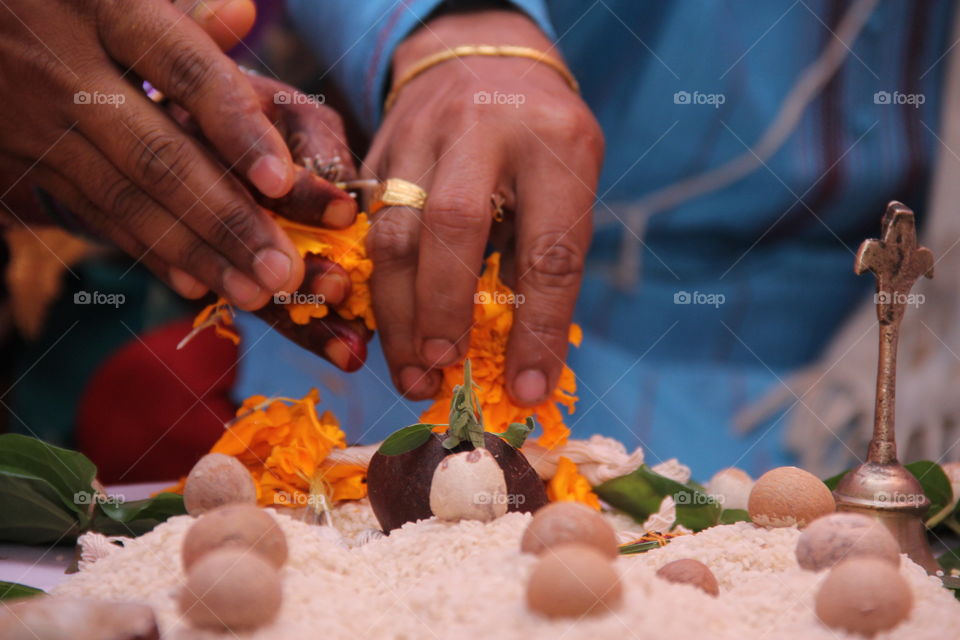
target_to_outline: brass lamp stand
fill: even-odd
[[[840,482],[834,493],[838,510],[860,512],[877,518],[889,529],[899,543],[901,550],[932,575],[940,569],[927,541],[923,517],[930,504],[918,480],[897,460],[894,424],[897,345],[900,325],[913,283],[921,276],[932,277],[934,260],[931,251],[918,245],[913,211],[897,201],[888,204],[882,223],[882,238],[865,240],[857,253],[854,270],[859,275],[868,270],[877,278],[875,302],[879,324],[879,348],[874,429],[867,455],[867,461],[848,473]]]

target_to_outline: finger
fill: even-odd
[[[51,158],[50,164],[65,178],[77,186],[94,208],[83,217],[84,222],[109,239],[117,241],[121,231],[128,234],[142,245],[140,252],[132,254],[135,259],[144,260],[148,254],[188,274],[194,279],[223,295],[240,308],[253,309],[265,304],[271,293],[230,265],[224,257],[121,173],[83,136],[71,132],[59,143],[64,151],[63,157],[83,160],[66,163]],[[178,289],[186,283],[181,279],[172,282]],[[163,279],[170,282],[168,273]]]
[[[585,258],[591,236],[593,191],[552,158],[542,160],[545,166],[531,168],[518,182],[518,229],[516,265],[517,291],[517,309],[508,344],[506,374],[511,395],[520,404],[529,406],[543,401],[556,385],[566,356],[570,323],[581,282]]]
[[[367,251],[374,264],[371,280],[372,307],[378,320],[378,330],[385,357],[395,385],[406,397],[417,400],[433,397],[439,388],[440,372],[426,369],[421,362],[414,342],[415,292],[418,246],[421,228],[420,211],[411,208],[390,206],[382,209],[374,215],[366,240]],[[428,149],[394,139],[384,154],[384,160],[378,161],[381,151],[375,143],[368,166],[377,166],[381,177],[406,179],[417,184],[428,184],[433,153]]]
[[[286,218],[309,225],[338,229],[346,228],[354,222],[358,211],[357,203],[350,195],[329,182],[319,177],[307,168],[298,166],[295,170],[294,186],[285,197],[277,199],[259,198],[259,202],[266,208]]]
[[[373,334],[360,322],[346,320],[333,313],[323,318],[313,319],[307,324],[296,324],[290,318],[286,310],[281,305],[269,304],[255,313],[270,324],[273,328],[300,346],[326,359],[339,368],[347,372],[354,372],[364,365],[367,355],[367,343]]]
[[[175,0],[174,5],[193,19],[214,41],[222,51],[228,51],[241,41],[251,30],[256,18],[256,5],[250,0]]]
[[[455,150],[443,157],[435,172],[423,216],[416,286],[416,343],[423,363],[430,367],[445,367],[463,358],[469,345],[470,328],[473,322],[473,301],[491,223],[491,196],[496,186],[499,161],[494,146],[479,139],[462,141],[462,148],[470,150],[465,154]]]
[[[335,187],[332,182],[354,180],[356,171],[348,144],[342,120],[336,112],[322,104],[318,97],[305,95],[280,82],[260,76],[252,76],[249,81],[261,97],[262,105],[271,120],[277,123],[295,162],[299,163],[293,188],[287,196],[264,205],[291,219],[313,225],[321,225],[333,228],[344,228],[352,224],[357,212],[356,202],[344,191]]]
[[[99,23],[109,24],[109,28],[101,28],[99,34],[106,50],[117,62],[131,69],[189,112],[227,165],[249,179],[263,195],[276,198],[287,194],[293,183],[293,163],[282,137],[263,113],[257,96],[246,77],[229,58],[224,55],[202,29],[175,7],[163,2],[140,2],[133,11],[128,3],[111,3]]]
[[[148,250],[146,246],[125,230],[116,225],[88,229],[93,233],[113,244],[122,251],[136,259],[181,296],[192,299],[200,298],[208,292],[207,288],[195,279],[167,263]],[[77,187],[52,168],[37,166],[30,173],[39,184],[72,212],[84,219],[95,220],[103,220],[107,217],[105,213],[97,209]]]
[[[233,283],[243,282],[235,275],[242,275],[269,291],[294,290],[302,279],[302,260],[289,238],[257,204],[239,181],[222,168],[210,154],[151,103],[119,80],[103,82],[103,91],[123,98],[124,102],[120,108],[100,105],[81,105],[76,110],[80,116],[78,128],[131,181],[168,211],[175,212],[177,219],[217,251],[234,268],[223,277]]]

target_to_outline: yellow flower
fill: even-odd
[[[543,429],[543,434],[537,439],[539,444],[548,449],[565,443],[570,433],[558,405],[565,407],[568,413],[573,414],[577,398],[575,377],[570,367],[564,366],[557,386],[544,402],[532,408],[522,407],[513,403],[506,390],[505,359],[508,338],[514,316],[513,293],[499,278],[500,256],[495,253],[487,259],[486,268],[478,283],[473,325],[467,356],[472,362],[472,376],[477,386],[486,429],[492,432],[503,432],[513,422],[521,423],[532,413]],[[459,363],[445,368],[440,389],[431,406],[421,416],[421,422],[433,424],[446,424],[453,388],[463,380],[463,364]],[[569,341],[578,347],[583,336],[579,327],[575,324],[570,327]]]
[[[556,472],[547,485],[547,497],[551,502],[568,501],[580,502],[596,510],[601,508],[598,496],[593,492],[588,480],[579,472],[576,464],[566,457],[560,455]]]
[[[315,407],[320,398],[315,389],[299,400],[281,398],[271,399],[259,395],[248,398],[237,412],[237,417],[209,452],[234,456],[250,471],[257,487],[259,504],[296,507],[311,504],[311,489],[318,484],[332,501],[363,498],[366,494],[365,469],[356,465],[329,463],[325,460],[334,448],[346,448],[345,436],[332,412],[318,414]]]

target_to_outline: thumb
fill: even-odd
[[[253,0],[175,0],[174,5],[182,11],[188,14],[215,42],[224,51],[229,50],[248,34],[252,28],[256,17],[256,7]]]

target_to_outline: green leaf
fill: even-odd
[[[918,479],[926,496],[930,500],[931,504],[925,517],[929,518],[938,514],[951,504],[953,496],[950,481],[940,465],[931,461],[918,461],[904,465]]]
[[[44,594],[42,590],[22,584],[4,581],[0,581],[0,601],[8,601],[21,598]]]
[[[695,486],[682,484],[654,472],[647,465],[642,465],[632,473],[608,481],[594,488],[594,492],[603,500],[612,506],[625,512],[640,523],[657,511],[663,498],[671,495],[676,503],[677,517],[676,524],[680,524],[695,531],[699,531],[719,523],[721,508],[716,501],[701,489]]]
[[[148,499],[132,501],[109,499],[97,503],[98,514],[93,523],[93,529],[106,535],[139,536],[151,530],[159,524],[172,517],[186,514],[182,496],[174,493],[161,493]]]
[[[654,549],[659,548],[662,546],[659,542],[653,541],[648,542],[638,542],[626,544],[619,547],[618,553],[621,555],[631,555],[645,552]]]
[[[846,470],[836,475],[826,479],[822,482],[832,491],[836,490],[837,487],[842,479],[850,470]]]
[[[736,522],[750,522],[751,520],[747,511],[739,509],[725,509],[720,513],[719,522],[721,524],[732,524]]]
[[[403,428],[395,432],[386,438],[377,451],[381,454],[387,456],[399,455],[413,450],[421,446],[430,438],[432,431],[437,425],[418,423]]]
[[[503,439],[509,444],[516,449],[520,449],[531,432],[535,429],[536,425],[533,416],[529,416],[523,424],[519,423],[511,423],[508,427],[505,432],[499,434],[495,434]]]
[[[94,491],[92,484],[96,474],[96,467],[82,454],[50,445],[39,440],[18,434],[0,435],[0,541],[31,544],[70,543],[90,524]]]
[[[0,435],[0,474],[41,478],[56,491],[64,506],[78,513],[87,513],[90,501],[81,494],[93,495],[92,483],[96,475],[96,467],[87,457],[80,453],[51,445],[38,439],[18,434]]]

